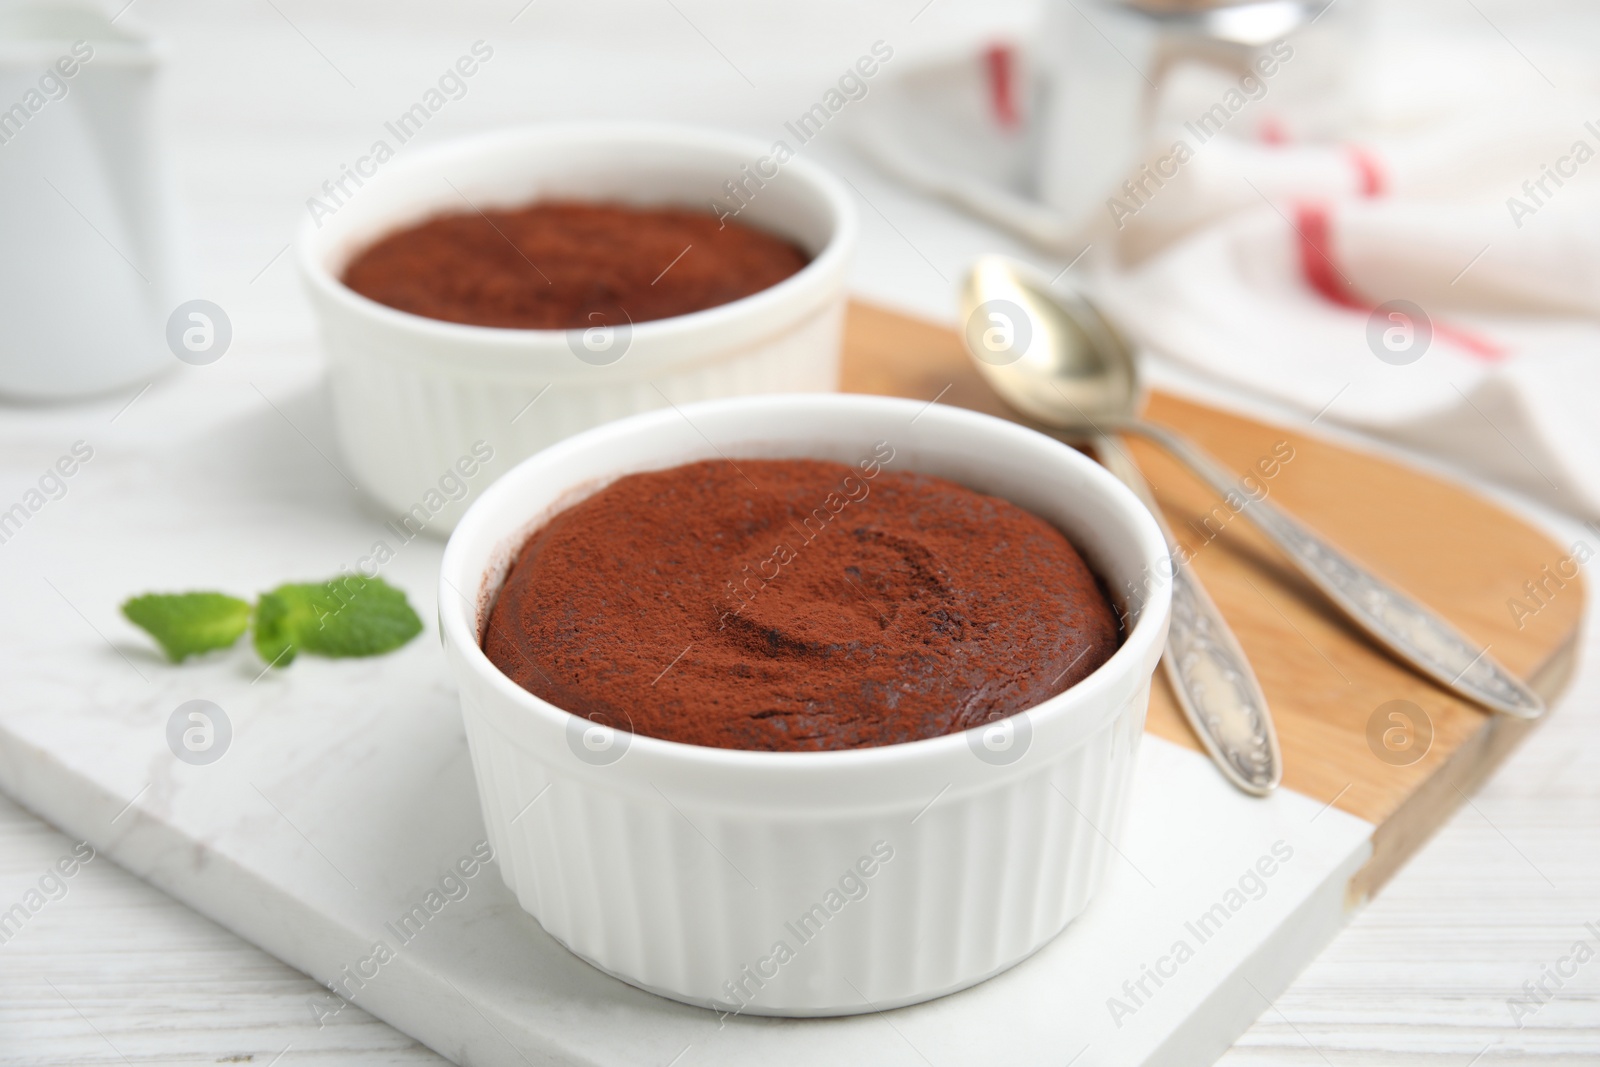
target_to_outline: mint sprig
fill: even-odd
[[[299,650],[332,658],[361,657],[385,653],[403,645],[423,629],[421,621],[409,605],[403,592],[378,579],[353,577],[322,583],[285,584],[261,596],[257,605],[254,641],[257,652],[269,663],[288,664]]]
[[[130,599],[122,605],[123,614],[131,621],[152,635],[171,661],[180,662],[190,656],[232,646],[248,627],[251,616],[251,605],[246,601],[217,592],[193,592],[178,594],[148,594]]]
[[[288,583],[260,596],[253,609],[248,602],[216,592],[148,594],[130,599],[121,606],[125,617],[151,634],[170,659],[177,663],[194,654],[232,646],[253,622],[253,647],[270,666],[285,667],[301,652],[337,658],[379,655],[399,648],[421,632],[423,625],[402,591],[377,578],[350,575],[319,583]]]

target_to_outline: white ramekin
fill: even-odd
[[[1119,830],[1169,612],[1165,546],[1152,518],[1131,493],[1095,463],[1063,444],[1008,422],[960,409],[880,396],[816,395],[717,400],[629,418],[576,435],[523,462],[486,491],[459,524],[442,559],[441,633],[462,706],[486,827],[507,884],[547,931],[582,958],[631,984],[679,1000],[726,1011],[793,1016],[857,1013],[925,1000],[972,985],[1017,963],[1054,937],[1085,907],[1100,881]],[[548,516],[626,473],[721,457],[814,457],[856,464],[881,440],[895,452],[887,468],[936,474],[1005,498],[1051,521],[1072,539],[1112,590],[1140,589],[1124,644],[1103,667],[1067,691],[990,728],[891,746],[830,752],[776,753],[706,748],[604,730],[527,692],[495,668],[480,648],[480,631],[514,552]]]
[[[837,389],[847,267],[858,229],[853,203],[839,181],[805,159],[790,159],[775,174],[768,145],[736,136],[672,125],[588,122],[530,127],[465,139],[376,166],[359,189],[347,178],[348,197],[321,196],[327,207],[303,225],[297,248],[326,354],[339,441],[356,483],[386,508],[412,515],[432,533],[448,533],[477,492],[515,462],[574,432],[627,415],[702,399],[755,393],[819,391]],[[518,206],[545,197],[732,208],[729,183],[742,183],[745,204],[736,219],[792,239],[814,258],[802,271],[776,286],[723,306],[634,326],[609,340],[624,351],[580,359],[572,348],[579,331],[485,328],[445,322],[401,312],[360,296],[338,281],[353,255],[383,235],[436,214]]]

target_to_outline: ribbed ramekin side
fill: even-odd
[[[475,693],[462,701],[485,815],[509,887],[546,930],[580,955],[626,981],[687,1001],[763,1014],[835,1014],[907,1003],[964,987],[1017,963],[1061,931],[1088,903],[1113,858],[1131,774],[1130,727],[1144,717],[1144,692],[1066,752],[1026,754],[1038,767],[1024,776],[996,773],[991,789],[979,782],[933,802],[915,796],[892,808],[799,819],[730,801],[713,807],[577,771],[576,756],[567,751],[531,753],[478,712]]]

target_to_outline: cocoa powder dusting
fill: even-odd
[[[632,207],[624,204],[550,201],[515,209],[443,214],[385,237],[361,252],[345,270],[343,284],[371,300],[417,315],[464,324],[521,329],[576,329],[641,322],[690,313],[734,301],[774,285],[802,269],[809,259],[795,244],[761,230],[693,209]]]
[[[884,443],[856,466],[808,460],[711,461],[625,477],[555,517],[524,544],[490,613],[483,649],[496,666],[523,687],[567,711],[644,735],[704,746],[764,750],[816,750],[887,745],[960,731],[1031,707],[1081,680],[1109,658],[1120,642],[1119,622],[1102,588],[1066,536],[1026,510],[933,476],[884,469],[894,450]]]

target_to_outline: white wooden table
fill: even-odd
[[[478,38],[497,50],[466,96],[445,108],[421,135],[428,141],[516,121],[600,114],[697,119],[773,136],[785,115],[803,110],[846,65],[881,37],[907,57],[1028,21],[1031,6],[904,0],[872,7],[831,0],[773,13],[710,0],[636,0],[624,17],[574,2],[487,0],[441,5],[285,1],[203,5],[199,0],[141,0],[131,13],[174,43],[170,105],[173,157],[195,240],[202,294],[228,309],[237,330],[231,359],[300,381],[318,373],[308,314],[284,248],[304,212],[304,200]],[[1223,1061],[1226,1065],[1600,1063],[1600,962],[1589,961],[1518,1027],[1509,1005],[1583,940],[1600,952],[1600,668],[1592,665],[1600,640],[1591,625],[1579,677],[1560,710],[1273,1006]],[[100,858],[90,863],[0,951],[0,1064],[227,1062],[274,1064],[443,1062],[430,1051],[352,1007],[320,1030],[308,1005],[319,986]],[[971,254],[998,249],[1026,252],[940,207],[895,191],[833,144],[818,143],[817,154],[846,173],[869,201],[855,286],[862,295],[947,319],[954,278]],[[1593,49],[1595,18],[1557,24],[1543,6],[1477,3],[1438,4],[1444,25],[1566,71],[1562,57]],[[11,905],[72,849],[66,837],[0,799],[0,909]],[[18,495],[21,480],[0,485],[4,499]],[[0,408],[0,425],[30,416]]]

